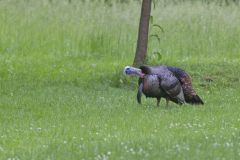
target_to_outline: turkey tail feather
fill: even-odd
[[[201,98],[197,95],[194,95],[190,98],[186,99],[186,102],[192,104],[199,105],[203,105],[204,103]]]

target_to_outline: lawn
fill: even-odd
[[[120,159],[124,160],[141,159],[217,159],[240,159],[240,98],[240,46],[239,42],[240,32],[240,7],[236,5],[222,5],[186,2],[175,4],[168,4],[158,3],[152,11],[153,21],[150,28],[150,33],[159,35],[160,43],[152,36],[149,41],[148,64],[165,64],[185,69],[192,77],[195,90],[205,102],[204,106],[178,105],[171,103],[166,108],[164,99],[158,108],[155,100],[143,98],[143,105],[138,105],[136,100],[137,84],[137,78],[127,77],[122,74],[124,66],[132,64],[134,58],[141,4],[137,2],[105,4],[101,2],[87,2],[73,1],[69,5],[68,1],[26,0],[0,1],[0,159],[7,160],[58,159],[91,159],[95,160]],[[163,32],[157,27],[153,27],[153,23],[162,26]],[[153,54],[156,50],[161,54],[161,58]]]

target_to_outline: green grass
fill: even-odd
[[[206,103],[203,107],[187,105],[179,106],[172,103],[166,109],[165,101],[161,101],[161,107],[157,109],[155,99],[143,99],[143,105],[138,105],[136,101],[137,79],[123,76],[122,72],[123,66],[132,64],[136,43],[140,5],[134,2],[127,4],[114,3],[111,7],[102,3],[82,3],[74,0],[71,5],[63,1],[49,3],[43,0],[39,1],[30,0],[26,1],[9,0],[0,2],[0,159],[6,160],[48,159],[154,159],[240,159],[240,109],[239,105],[240,59],[240,47],[239,43],[240,31],[240,10],[238,5],[220,6],[210,4],[192,3],[188,2],[179,4],[159,5],[153,10],[154,23],[160,24],[164,29],[164,33],[160,33],[160,46],[155,38],[150,38],[149,47],[149,64],[166,64],[180,67],[186,70],[192,75],[194,88]],[[162,56],[162,60],[158,60],[151,53],[158,49]],[[157,28],[151,27],[151,33],[158,33]],[[212,82],[205,81],[210,77]]]

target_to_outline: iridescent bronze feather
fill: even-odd
[[[167,105],[169,100],[174,102],[178,104],[188,103],[193,104],[204,104],[200,97],[197,95],[192,86],[192,84],[191,77],[183,70],[179,68],[162,65],[160,66],[142,66],[138,68],[127,66],[124,69],[124,73],[128,75],[135,75],[140,77],[139,80],[139,85],[137,97],[138,103],[141,103],[141,96],[142,92],[147,97],[157,98],[157,105],[159,105],[160,99],[164,97],[167,101]]]
[[[201,99],[197,94],[193,88],[192,85],[192,81],[190,76],[183,70],[179,68],[175,67],[168,66],[162,65],[160,66],[141,66],[140,69],[141,69],[143,73],[148,74],[159,74],[159,73],[163,74],[170,71],[180,82],[183,90],[184,96],[186,103],[195,104],[202,104],[203,106],[204,102]]]

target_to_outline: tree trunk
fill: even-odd
[[[140,20],[138,35],[137,46],[134,60],[133,65],[137,67],[143,64],[145,60],[147,53],[148,35],[149,27],[149,23],[151,11],[151,4],[152,0],[143,0],[142,3],[141,15]]]

